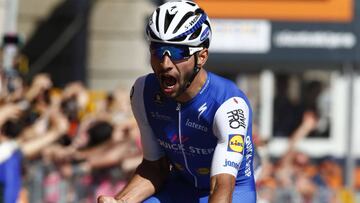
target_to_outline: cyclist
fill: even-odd
[[[209,19],[205,12],[196,4],[190,1],[169,2],[162,5],[155,10],[149,19],[146,31],[150,43],[151,63],[154,73],[143,76],[137,79],[131,91],[131,97],[132,109],[140,129],[143,149],[143,161],[138,167],[133,177],[122,191],[114,197],[99,196],[98,202],[167,202],[217,202],[242,202],[251,203],[256,202],[256,193],[254,179],[253,163],[254,151],[252,139],[252,113],[249,101],[233,82],[206,71],[203,67],[208,58],[208,49],[211,38],[211,28]]]

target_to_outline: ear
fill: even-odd
[[[200,51],[197,55],[198,59],[197,57],[197,63],[198,67],[203,67],[205,64],[208,58],[208,50],[209,49],[205,48],[204,49]]]

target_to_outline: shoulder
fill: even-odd
[[[210,81],[211,85],[210,87],[211,89],[210,93],[215,100],[217,100],[217,103],[222,104],[234,97],[240,98],[244,100],[248,105],[249,103],[247,97],[242,90],[240,90],[238,86],[232,81],[230,80],[220,76],[213,73],[209,73],[209,75],[211,82]]]
[[[12,140],[11,141],[7,141],[0,144],[0,163],[1,163],[8,159],[12,156],[17,152],[19,152],[20,154],[19,146],[17,142]]]
[[[137,78],[134,83],[133,86],[134,88],[144,86],[146,82],[150,82],[154,80],[155,78],[155,77],[153,73],[148,73],[150,74],[143,75]]]
[[[137,97],[142,94],[143,94],[144,91],[148,91],[148,90],[156,85],[156,79],[154,75],[155,74],[150,73],[150,74],[143,75],[137,78],[134,83],[131,89],[130,94],[130,98]]]

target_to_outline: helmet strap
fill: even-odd
[[[194,55],[195,57],[195,64],[193,69],[193,73],[192,74],[187,82],[185,89],[187,89],[191,84],[200,70],[201,69],[198,65],[198,53],[200,52],[198,52]]]

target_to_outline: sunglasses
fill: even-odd
[[[204,49],[203,47],[193,47],[181,45],[177,45],[160,43],[151,43],[150,46],[150,52],[152,56],[160,60],[162,60],[164,55],[167,54],[172,59],[170,60],[176,61],[185,60],[191,57],[195,53]]]

